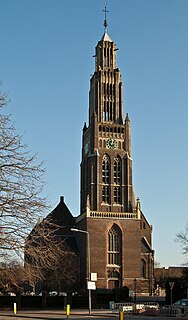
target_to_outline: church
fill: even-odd
[[[89,120],[83,125],[82,140],[80,215],[74,218],[66,206],[62,196],[59,204],[52,213],[58,212],[58,216],[64,216],[61,220],[66,227],[64,237],[74,239],[80,255],[80,281],[83,287],[87,287],[87,281],[92,280],[90,275],[94,275],[96,288],[112,289],[126,286],[131,290],[144,295],[151,295],[153,290],[153,282],[154,252],[152,248],[152,228],[141,209],[140,199],[135,197],[133,182],[130,120],[127,113],[124,119],[123,104],[123,85],[120,70],[116,64],[117,47],[107,32],[107,21],[105,15],[104,26],[104,32],[95,49],[95,69],[90,80],[89,103]]]

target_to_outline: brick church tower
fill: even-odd
[[[135,199],[132,177],[132,167],[130,122],[128,114],[123,120],[123,103],[122,78],[119,69],[116,65],[116,45],[107,32],[107,22],[105,17],[104,25],[105,29],[103,37],[98,43],[95,50],[95,71],[90,81],[89,104],[89,124],[84,123],[82,141],[81,180],[81,214],[76,218],[74,227],[85,231],[89,234],[90,262],[90,271],[97,274],[96,288],[110,288],[126,286],[131,290],[135,290],[135,284],[139,293],[151,294],[153,285],[153,263],[154,255],[151,242],[152,228],[141,210],[139,198]],[[88,279],[88,244],[86,235],[76,232],[75,236],[80,250],[81,276],[83,281]]]

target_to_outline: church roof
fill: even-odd
[[[109,36],[106,31],[105,32],[101,40],[102,41],[104,41],[113,42]]]
[[[63,239],[65,243],[75,252],[79,253],[79,250],[78,245],[74,236],[69,236],[69,235],[67,236],[62,236],[62,241]]]
[[[69,228],[73,225],[74,219],[73,215],[72,214],[66,205],[64,201],[64,197],[62,196],[61,195],[60,200],[59,204],[56,207],[47,217],[47,218],[51,218],[54,222],[62,226],[62,225]]]
[[[71,233],[71,228],[74,224],[75,219],[70,211],[66,205],[64,201],[64,197],[62,196],[61,195],[59,204],[56,207],[47,217],[47,219],[52,219],[52,220],[55,224],[59,225],[59,228],[55,231],[55,235],[60,237],[70,248],[76,252],[79,252],[78,246],[75,238]]]

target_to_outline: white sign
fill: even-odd
[[[91,281],[97,281],[97,273],[91,273]]]
[[[96,290],[96,285],[94,281],[88,281],[87,286],[88,286],[88,290]]]

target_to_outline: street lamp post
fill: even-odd
[[[87,235],[87,246],[88,262],[88,282],[90,279],[90,267],[91,263],[90,258],[90,243],[89,232],[87,231],[75,228],[71,228],[70,230],[75,232],[84,233]],[[88,288],[89,302],[89,314],[91,314],[91,290],[92,289]]]

